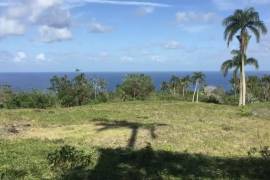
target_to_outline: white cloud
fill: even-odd
[[[39,29],[40,34],[42,42],[47,42],[49,43],[59,41],[70,40],[72,38],[72,34],[70,30],[67,28],[57,28],[51,27],[44,25],[46,26],[41,26]]]
[[[29,20],[33,22],[37,22],[36,21],[42,13],[52,7],[53,7],[57,6],[61,4],[62,0],[27,0],[26,5],[26,7],[30,8],[31,15],[29,16]]]
[[[43,12],[37,20],[37,24],[46,25],[52,27],[59,28],[70,27],[71,23],[71,15],[69,11],[67,10],[63,10],[58,7],[53,7],[55,8],[51,8],[48,10]]]
[[[134,58],[130,56],[123,56],[122,58],[121,56],[121,61],[126,62],[133,62],[134,60]]]
[[[46,59],[46,57],[44,53],[40,53],[36,55],[36,60],[41,61],[45,61]]]
[[[22,35],[25,31],[25,26],[16,20],[12,19],[10,19],[3,17],[1,18],[0,16],[0,37],[2,37],[10,35]]]
[[[27,58],[27,56],[25,52],[21,51],[20,51],[16,53],[13,60],[15,61],[13,62],[21,62]]]
[[[167,49],[178,49],[182,47],[181,43],[177,41],[173,40],[171,41],[169,41],[164,44],[163,47]]]
[[[151,6],[142,6],[144,7],[140,7],[136,10],[136,14],[139,16],[145,16],[145,15],[153,13],[155,11],[155,7]]]
[[[237,8],[243,8],[258,5],[265,5],[270,4],[270,0],[212,0],[213,3],[221,10],[233,10]]]
[[[115,5],[119,5],[136,6],[144,6],[161,7],[171,7],[171,5],[162,3],[158,3],[142,1],[129,1],[125,0],[123,1],[117,0],[119,1],[115,0],[82,0],[80,1],[74,1],[77,2],[81,2],[81,1],[89,3],[106,4]]]
[[[112,32],[112,28],[108,26],[107,26],[95,21],[92,21],[89,26],[89,31],[92,33],[105,33]]]
[[[202,13],[190,11],[188,12],[182,12],[180,11],[176,13],[176,19],[177,23],[181,24],[186,23],[192,23],[196,22],[203,23],[207,23],[211,22],[216,19],[216,14],[211,12]]]
[[[176,22],[179,27],[183,30],[190,33],[197,33],[205,30],[215,24],[215,22],[219,22],[220,17],[216,14],[212,12],[202,12],[184,11],[180,11],[176,13]]]
[[[152,55],[149,57],[151,61],[157,62],[160,63],[165,61],[163,60],[162,59],[159,55],[158,55]]]
[[[39,28],[42,38],[43,42],[51,42],[65,40],[70,39],[72,35],[70,31],[71,21],[71,16],[69,10],[61,8],[65,4],[65,0],[16,0],[12,1],[8,1],[5,3],[7,6],[1,14],[0,19],[0,37],[15,35],[23,35],[27,26],[39,25],[42,28]]]

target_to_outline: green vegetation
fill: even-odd
[[[54,76],[51,80],[51,85],[50,89],[53,90],[56,94],[59,100],[61,105],[67,107],[76,106],[80,106],[86,104],[90,102],[98,99],[101,100],[106,101],[106,94],[107,96],[106,87],[106,83],[102,80],[99,79],[89,80],[83,72],[75,77],[71,80],[66,76],[62,77],[60,77]]]
[[[131,100],[129,99],[138,100],[143,100],[147,98],[150,94],[150,93],[154,91],[154,86],[151,77],[147,76],[143,74],[130,74],[126,76],[127,77],[123,80],[122,84],[117,87],[117,93],[121,98],[123,100]]]
[[[13,92],[9,86],[1,86],[0,89],[0,107],[3,108],[15,109],[18,108],[44,108],[55,107],[57,104],[57,99],[54,94],[50,93],[46,93],[35,90],[28,92]]]
[[[1,125],[0,130],[1,137],[0,144],[0,173],[8,179],[15,179],[21,177],[28,179],[53,179],[59,177],[87,177],[91,179],[134,179],[138,178],[163,179],[173,178],[178,179],[212,178],[217,179],[223,178],[242,179],[266,179],[270,177],[269,166],[269,160],[256,153],[249,156],[254,148],[259,149],[270,145],[270,136],[269,132],[270,124],[270,104],[251,104],[244,109],[231,106],[202,103],[195,104],[187,102],[171,101],[161,101],[153,100],[149,101],[113,102],[69,108],[58,108],[41,110],[35,109],[7,110],[1,109],[0,114]],[[73,156],[64,161],[63,167],[69,167],[58,170],[52,167],[52,159],[48,161],[48,155],[60,151],[64,144],[75,148],[75,156],[91,157],[91,161],[86,167],[86,163],[81,161],[73,166],[65,166],[71,161]],[[62,159],[59,155],[54,157]],[[72,151],[72,147],[68,152]]]
[[[188,76],[180,77],[176,77],[178,76],[173,75],[169,81],[169,82],[164,81],[163,83],[162,81],[161,87],[160,89],[162,93],[164,93],[169,94],[174,96],[179,95],[181,95],[184,100],[186,98],[186,94],[188,94],[190,90],[191,82],[191,78]]]

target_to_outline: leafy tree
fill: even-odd
[[[226,39],[228,46],[238,32],[237,39],[238,39],[240,44],[241,62],[241,67],[240,72],[241,70],[240,87],[240,92],[239,105],[243,105],[243,107],[246,103],[246,88],[245,67],[244,69],[245,63],[245,57],[248,45],[249,42],[251,37],[250,32],[254,34],[257,40],[258,43],[262,34],[266,34],[267,33],[267,29],[263,21],[261,21],[258,11],[257,13],[254,8],[249,8],[243,10],[239,9],[235,10],[234,14],[229,16],[223,20],[223,25],[225,26],[224,37]]]
[[[263,95],[262,95],[264,100],[266,101],[270,101],[270,75],[267,76],[266,74],[265,76],[261,78],[262,88],[261,88]]]
[[[140,99],[142,100],[146,98],[146,97],[150,95],[150,93],[154,91],[154,85],[153,85],[151,77],[147,76],[143,74],[131,74],[127,75],[122,84],[118,86],[117,91],[118,93],[122,98],[124,100],[128,98],[136,99]]]
[[[77,104],[80,106],[87,103],[90,100],[93,93],[93,88],[91,83],[87,78],[85,74],[82,73],[78,75],[73,79],[73,89],[75,97],[76,103]]]
[[[170,90],[170,86],[168,82],[164,81],[163,81],[161,85],[160,91],[161,90],[163,92],[164,92],[168,93]]]
[[[247,89],[249,93],[248,94],[248,100],[249,102],[260,101],[269,101],[270,99],[270,76],[268,76],[266,75],[261,78],[260,78],[257,76],[248,76],[247,81]]]
[[[103,96],[107,94],[107,82],[103,79],[97,78],[95,78],[91,80],[93,88],[94,88],[94,96],[95,100],[96,100],[98,96]]]
[[[67,107],[79,105],[79,106],[88,103],[91,99],[93,92],[93,88],[91,82],[89,81],[84,73],[77,75],[74,79],[70,80],[66,75],[64,77],[60,77],[54,76],[51,80],[51,85],[50,89],[54,91],[56,93],[59,100],[62,105]]]
[[[194,90],[192,102],[195,102],[195,94],[196,96],[196,101],[198,104],[199,100],[199,92],[201,88],[205,83],[205,74],[204,74],[201,72],[194,72],[191,78],[194,86]]]

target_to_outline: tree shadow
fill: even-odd
[[[107,149],[103,148],[99,149],[99,157],[96,165],[92,169],[73,172],[72,176],[65,176],[65,179],[75,179],[78,177],[85,179],[98,180],[110,180],[113,179],[118,180],[156,179],[154,180],[165,179],[270,179],[270,161],[262,158],[248,157],[233,157],[229,158],[225,157],[213,157],[200,154],[180,153],[165,151],[155,151],[148,145],[147,147],[140,150],[133,150],[129,148]],[[86,175],[83,178],[82,175]]]
[[[99,132],[111,129],[126,128],[131,129],[131,133],[130,137],[128,141],[127,147],[132,148],[134,148],[136,142],[139,129],[144,129],[149,131],[152,139],[153,139],[157,138],[157,134],[155,132],[157,127],[166,126],[167,126],[167,124],[159,123],[145,123],[131,122],[124,120],[117,120],[99,119],[95,119],[92,121],[95,121],[97,126],[101,126],[97,131]]]

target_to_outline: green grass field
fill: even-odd
[[[269,160],[264,160],[258,156],[249,157],[247,152],[253,147],[270,146],[270,104],[258,104],[250,105],[244,109],[234,106],[217,105],[201,103],[197,104],[175,101],[135,101],[133,102],[116,102],[70,108],[62,108],[42,110],[27,109],[19,110],[0,110],[0,179],[21,179],[55,179],[56,175],[49,165],[47,159],[48,154],[64,145],[71,145],[92,155],[93,163],[86,168],[78,170],[72,176],[78,179],[265,179],[270,177]]]

